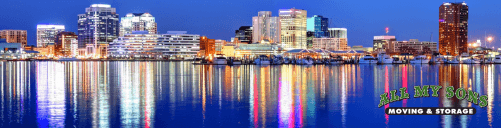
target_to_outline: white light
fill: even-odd
[[[65,29],[65,26],[63,25],[37,25],[37,29],[45,29],[49,28],[60,29]]]
[[[94,4],[90,6],[93,7],[101,7],[110,8],[111,6],[112,5],[104,4]]]

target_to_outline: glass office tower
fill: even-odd
[[[78,36],[79,48],[84,48],[88,44],[93,44],[95,48],[99,44],[107,44],[117,38],[119,33],[119,16],[116,12],[116,8],[112,8],[110,5],[104,4],[94,4],[87,8],[86,9],[86,14],[78,14]]]

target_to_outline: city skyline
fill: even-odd
[[[412,1],[404,5],[398,6],[390,6],[386,9],[379,9],[372,6],[377,6],[381,4],[397,4],[393,1],[373,2],[369,1],[365,2],[327,2],[323,1],[317,2],[300,1],[291,3],[276,1],[260,6],[249,6],[246,4],[255,5],[265,3],[261,1],[244,3],[247,1],[240,2],[232,1],[187,1],[183,3],[189,3],[195,7],[191,8],[182,8],[188,6],[181,3],[175,2],[169,5],[176,4],[181,4],[178,6],[168,6],[172,8],[162,8],[161,4],[152,4],[155,3],[162,3],[162,1],[147,1],[142,3],[131,1],[66,1],[62,2],[46,1],[37,3],[22,1],[26,4],[22,4],[9,0],[5,4],[17,4],[26,6],[11,6],[5,7],[6,13],[0,14],[2,17],[6,17],[14,20],[6,20],[0,21],[0,29],[28,30],[28,45],[36,45],[36,24],[53,24],[66,26],[66,31],[77,32],[77,15],[85,12],[85,8],[97,3],[108,4],[117,9],[120,18],[129,13],[137,13],[148,12],[155,16],[158,24],[158,33],[165,33],[168,31],[188,31],[188,33],[194,33],[214,39],[230,40],[234,35],[234,31],[241,26],[252,26],[252,18],[260,11],[271,11],[273,17],[278,17],[278,9],[287,9],[294,8],[308,11],[308,17],[315,15],[321,15],[329,19],[329,27],[342,28],[346,28],[350,31],[349,36],[349,45],[352,46],[358,45],[371,46],[373,36],[385,35],[384,28],[389,27],[390,29],[389,35],[394,35],[400,40],[418,39],[424,41],[429,41],[432,34],[432,42],[438,42],[438,15],[439,7],[442,3],[448,1],[416,1]],[[491,9],[488,7],[494,7],[500,3],[480,1],[465,1],[470,8],[468,42],[472,42],[478,39],[483,40],[485,33],[494,37],[494,43],[499,44],[500,34],[495,31],[500,29],[501,25],[496,23],[500,18],[495,16],[501,11]],[[229,7],[225,9],[212,9],[212,11],[204,11],[204,9],[211,9],[207,5],[217,5]],[[31,14],[25,17],[15,16],[23,12]],[[60,4],[66,4],[70,6],[58,7],[54,7]],[[227,11],[235,8],[244,8],[237,11]],[[489,45],[498,47],[500,45]],[[421,7],[418,11],[416,7]],[[33,11],[35,10],[45,10],[43,11]]]

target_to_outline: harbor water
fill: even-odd
[[[501,127],[501,65],[491,64],[476,65],[458,64],[446,65],[411,64],[391,65],[346,64],[342,65],[271,65],[267,66],[251,65],[232,66],[224,65],[195,65],[191,62],[135,61],[69,61],[65,62],[49,61],[9,61],[0,63],[0,127],[154,127]],[[488,97],[488,107],[482,107],[462,100],[447,99],[442,92],[436,97],[414,98],[414,91],[408,90],[412,98],[395,102],[379,108],[380,95],[386,92],[404,87],[410,88],[422,85],[436,85],[470,89]],[[476,115],[386,115],[383,110],[388,107],[476,107]]]

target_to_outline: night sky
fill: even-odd
[[[156,19],[159,33],[165,33],[169,31],[187,31],[191,34],[201,34],[213,39],[230,40],[234,35],[235,30],[242,26],[252,26],[252,17],[257,15],[258,11],[272,11],[272,16],[278,16],[278,9],[294,8],[307,10],[308,16],[319,15],[329,18],[330,22],[329,27],[344,27],[348,29],[348,45],[362,45],[366,47],[372,46],[373,35],[385,35],[385,26],[390,28],[389,35],[395,35],[398,40],[418,39],[422,41],[429,41],[432,34],[432,41],[438,42],[438,10],[441,3],[449,1],[431,0],[414,0],[410,1],[392,0],[381,1],[375,0],[307,0],[303,1],[295,0],[204,0],[199,1],[191,0],[152,0],[148,1],[138,0],[69,0],[2,0],[0,10],[0,29],[19,29],[28,31],[28,44],[36,45],[36,24],[54,24],[65,25],[67,31],[77,32],[77,15],[85,13],[85,8],[93,4],[109,4],[116,9],[121,18],[128,13],[150,12]],[[485,34],[494,36],[495,41],[491,44],[497,47],[501,46],[501,19],[500,2],[496,0],[471,0],[466,2],[469,7],[469,42],[479,39],[483,39]]]

